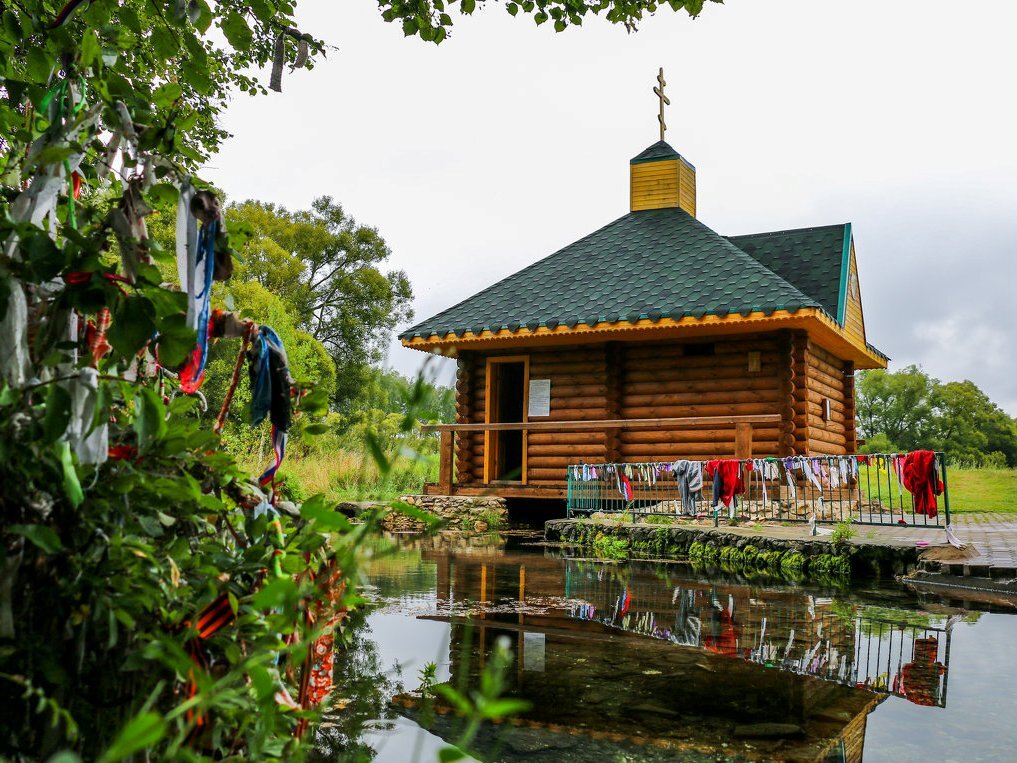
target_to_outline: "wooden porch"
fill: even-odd
[[[508,498],[563,499],[567,497],[567,466],[561,469],[560,483],[533,485],[527,484],[526,451],[525,444],[523,451],[523,466],[519,480],[457,483],[452,480],[455,473],[456,435],[505,431],[521,431],[524,443],[529,432],[565,433],[570,432],[615,432],[644,429],[667,431],[690,429],[734,432],[734,457],[744,459],[753,456],[753,427],[780,425],[782,420],[781,414],[761,414],[753,415],[709,416],[672,418],[621,419],[444,424],[422,426],[422,432],[440,432],[438,483],[425,483],[424,494],[463,496],[492,495]],[[730,451],[730,439],[722,435],[717,439],[718,453]],[[574,463],[582,463],[584,459],[576,458]]]

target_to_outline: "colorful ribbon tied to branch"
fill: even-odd
[[[194,293],[194,300],[197,304],[197,344],[179,373],[181,391],[192,395],[201,387],[207,362],[209,340],[212,331],[211,314],[211,294],[214,270],[215,252],[215,243],[218,226],[218,221],[214,219],[202,225],[199,232],[195,266],[196,276],[195,281],[201,288]]]

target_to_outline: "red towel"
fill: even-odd
[[[738,460],[715,460],[707,462],[705,470],[710,479],[716,480],[719,476],[721,483],[720,501],[727,507],[731,507],[734,496],[742,494],[744,490],[744,485],[741,474],[742,461]]]
[[[939,479],[936,465],[935,452],[926,450],[910,452],[905,458],[902,470],[904,487],[914,496],[914,506],[917,513],[933,517],[937,516],[938,510],[936,496],[943,493],[944,485]]]

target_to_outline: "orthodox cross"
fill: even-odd
[[[664,105],[670,105],[670,99],[665,95],[664,90],[666,84],[663,73],[663,68],[661,67],[657,76],[659,86],[653,88],[653,92],[659,97],[659,110],[658,119],[660,127],[660,140],[663,141],[665,137],[665,132],[667,128],[664,117]]]

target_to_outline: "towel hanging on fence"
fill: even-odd
[[[671,469],[676,479],[683,513],[690,516],[696,514],[696,502],[702,490],[703,482],[702,464],[696,461],[678,460],[671,465]]]
[[[735,496],[741,494],[744,490],[744,484],[741,474],[741,460],[713,460],[706,463],[705,472],[713,481],[713,504],[715,508],[720,503],[729,508],[736,506]]]
[[[917,513],[931,517],[936,517],[938,512],[936,496],[943,493],[944,486],[937,473],[937,460],[934,452],[926,450],[910,452],[904,459],[902,470],[903,483],[905,487],[914,497],[914,508]]]

